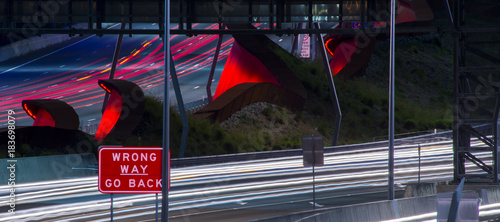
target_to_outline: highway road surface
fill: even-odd
[[[303,166],[302,156],[295,156],[280,158],[176,168],[171,171],[172,188],[169,194],[169,205],[171,221],[242,221],[254,218],[259,218],[324,207],[328,207],[383,200],[387,198],[387,147],[373,147],[355,151],[342,151],[325,154],[325,166],[315,168],[315,191],[316,201],[313,203],[313,185],[312,168]],[[110,216],[110,195],[100,193],[97,189],[97,176],[87,178],[71,179],[25,184],[20,185],[17,189],[17,210],[15,215],[0,212],[0,218],[19,221],[60,220],[85,221],[108,221]],[[420,182],[450,181],[453,175],[452,153],[452,144],[451,140],[438,142],[421,143],[421,165],[419,171],[418,144],[403,145],[396,147],[395,180],[396,197],[401,198],[407,184]],[[120,195],[114,194],[114,219],[121,221],[151,221],[155,219],[155,201],[157,197],[153,194],[131,195]],[[4,206],[7,200],[6,187],[0,187],[0,206]],[[469,170],[481,172],[472,165],[468,165]],[[480,141],[473,144],[480,145]]]

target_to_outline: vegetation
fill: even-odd
[[[443,130],[451,129],[452,121],[453,82],[452,53],[445,47],[436,46],[447,40],[440,36],[428,35],[423,38],[403,37],[406,43],[396,43],[395,88],[396,93],[395,104],[396,134],[400,134],[437,129]],[[352,79],[335,78],[343,113],[341,137],[342,143],[348,143],[370,141],[374,138],[383,139],[387,138],[388,106],[388,67],[389,53],[387,42],[378,42],[368,69],[363,77]]]

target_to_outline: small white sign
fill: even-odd
[[[309,34],[304,34],[303,37],[302,45],[301,49],[300,58],[310,58],[310,38]]]

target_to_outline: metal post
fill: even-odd
[[[165,0],[164,19],[164,34],[163,38],[164,52],[164,85],[163,118],[163,142],[162,181],[162,212],[161,221],[164,222],[168,221],[169,215],[168,208],[169,210],[168,183],[170,177],[169,172],[169,162],[168,164],[169,155],[170,149],[169,151],[170,117],[170,108],[169,110],[170,102],[169,97],[170,85],[169,81],[170,59],[170,44],[169,40],[170,36],[170,0]]]
[[[450,22],[452,26],[454,25],[453,14],[452,16],[450,5],[448,1],[449,0],[443,0],[445,4],[446,8],[447,6],[449,16]]]
[[[320,27],[319,23],[315,23],[315,28],[319,31],[317,32],[316,32],[319,44],[321,44],[322,45],[318,48],[321,50],[321,54],[322,58],[327,74],[327,79],[328,77],[330,91],[332,98],[333,105],[336,112],[335,115],[334,131],[333,133],[332,146],[336,146],[337,145],[338,137],[340,131],[340,127],[342,116],[342,114],[335,86],[328,59],[325,48],[325,44],[323,38],[322,39],[320,32],[319,34]]]
[[[88,29],[92,30],[93,28],[92,20],[93,6],[93,0],[89,0],[88,9]]]
[[[177,76],[175,68],[175,65],[171,53],[170,55],[170,73],[172,80],[177,101],[177,103],[179,107],[179,111],[181,118],[183,126],[183,128],[180,147],[179,154],[179,158],[183,158],[185,152],[187,141],[189,126],[188,120],[181,93],[180,87]]]
[[[458,142],[461,135],[460,132],[460,120],[459,116],[460,110],[460,102],[458,98],[460,93],[459,90],[460,81],[459,77],[460,55],[460,37],[461,33],[458,31],[460,25],[459,6],[457,1],[453,7],[455,19],[454,20],[454,31],[453,35],[454,39],[454,62],[453,66],[454,78],[454,99],[453,122],[453,152],[454,174],[454,182],[458,183],[460,180],[463,167],[460,155],[459,156],[458,147],[462,144]]]
[[[316,205],[315,196],[315,168],[316,160],[315,155],[316,157],[314,150],[315,152],[315,144],[314,133],[312,136],[312,147],[313,153],[312,151],[313,155],[313,167],[312,165],[313,173],[313,208],[314,210]]]
[[[269,0],[269,29],[272,30],[274,29],[274,25],[273,14],[274,13],[273,10],[273,0]]]
[[[418,183],[420,183],[421,177],[421,147],[419,143],[418,146],[418,160],[419,162],[418,167],[419,165],[418,170],[419,168],[418,173]]]
[[[156,210],[155,217],[155,221],[158,222],[158,193],[154,194],[156,195],[155,206],[156,204],[155,209]]]
[[[113,221],[113,193],[111,193],[110,196],[110,202],[111,200],[110,209],[111,216],[110,220]]]
[[[342,28],[343,26],[343,4],[344,4],[342,0],[340,0],[339,3],[339,14],[338,23],[338,27]]]
[[[395,99],[394,95],[395,91],[395,67],[394,69],[395,63],[395,27],[395,0],[391,0],[390,25],[390,59],[389,88],[389,136],[389,144],[388,167],[389,171],[388,180],[388,200],[394,200],[394,122],[395,118],[394,113],[394,107]]]
[[[218,42],[214,56],[212,65],[206,88],[208,99],[209,102],[211,102],[213,98],[212,97],[211,86],[216,66],[217,63],[220,50],[222,41],[223,39],[223,34],[220,34],[219,37]],[[220,28],[225,29],[225,27],[223,24]]]
[[[361,3],[361,8],[360,12],[361,16],[359,17],[361,17],[360,26],[360,30],[364,30],[365,28],[365,10],[366,0],[362,0]]]
[[[112,64],[109,77],[110,80],[114,79],[114,74],[116,70],[117,63],[121,47],[123,38],[123,34],[119,34],[117,42],[115,48]],[[109,93],[107,92],[106,92],[101,112],[104,113],[109,97]],[[124,30],[125,26],[125,23],[122,23],[121,26],[121,30]]]
[[[312,27],[313,19],[313,2],[314,1],[310,0],[308,2],[308,28],[310,29],[314,28]],[[310,34],[312,34],[311,32]]]

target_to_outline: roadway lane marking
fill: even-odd
[[[171,177],[171,180],[178,180],[189,179],[194,177],[198,177],[196,176],[186,176],[182,177]]]
[[[448,146],[432,146],[430,147],[425,147],[421,148],[422,150],[429,149],[436,149],[441,148],[445,148]],[[413,149],[416,150],[418,149]]]
[[[30,80],[30,78],[26,78],[28,79],[22,80],[25,82]]]
[[[12,68],[0,73],[0,75],[14,70],[21,67],[36,61],[46,57],[53,54],[70,47],[80,43],[91,38],[95,36],[96,35],[93,35],[86,38],[74,43],[57,50],[53,52],[47,54],[43,56],[37,58],[28,62],[22,64],[18,66]]]
[[[200,86],[196,86],[192,89],[196,89],[200,88]]]
[[[75,81],[80,81],[91,77],[91,75],[88,75],[88,76],[80,78],[81,79],[79,79]]]
[[[242,206],[247,204],[249,202],[244,202],[240,200],[239,200],[235,202],[238,203],[236,204],[242,205]]]
[[[65,66],[65,65],[61,65],[60,68],[66,67]]]
[[[41,74],[44,75],[50,72],[45,72]]]
[[[2,89],[8,87],[10,85],[5,85],[1,87]]]

